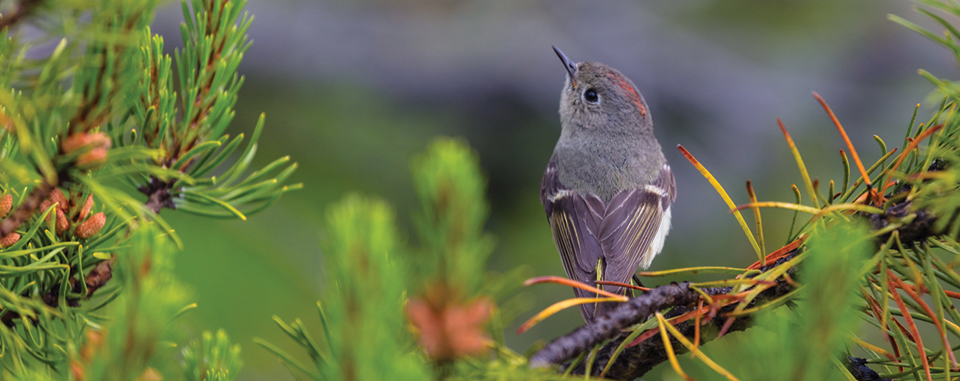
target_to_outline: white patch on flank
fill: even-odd
[[[556,202],[556,200],[557,200],[564,197],[570,196],[574,194],[572,191],[568,190],[559,190],[558,192],[550,197],[550,201],[552,202]]]
[[[667,196],[666,191],[659,187],[654,185],[649,185],[649,184],[644,186],[644,190],[648,192],[654,193],[658,195],[662,198]]]
[[[671,210],[669,206],[664,212],[656,235],[644,254],[641,261],[640,266],[641,269],[647,269],[651,264],[655,256],[661,252],[667,235],[671,226]]]

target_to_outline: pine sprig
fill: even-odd
[[[182,3],[185,22],[181,27],[184,49],[176,51],[173,59],[162,54],[163,40],[157,35],[141,53],[142,71],[140,101],[131,112],[141,127],[131,142],[163,151],[157,162],[162,167],[180,172],[184,176],[169,176],[146,174],[136,181],[136,187],[148,197],[147,206],[157,214],[164,208],[176,209],[206,217],[243,219],[268,207],[285,192],[301,188],[301,184],[285,185],[285,181],[298,167],[285,156],[244,177],[255,155],[258,140],[264,126],[264,115],[259,118],[252,136],[240,158],[225,168],[220,168],[244,140],[243,133],[232,139],[223,133],[235,115],[234,105],[244,78],[237,74],[237,68],[250,44],[246,32],[252,21],[252,16],[240,14],[246,1],[198,0]],[[172,75],[175,67],[181,91],[179,98],[173,91]],[[224,172],[219,178],[207,174],[218,169]]]
[[[183,349],[182,354],[184,359],[185,381],[227,381],[236,379],[242,363],[240,359],[240,345],[232,345],[225,331],[219,330],[214,334],[208,331],[203,332],[201,339],[192,341],[189,346]]]
[[[157,2],[153,0],[104,0],[89,2],[55,2],[38,9],[29,0],[14,6],[15,13],[0,16],[0,210],[0,355],[1,378],[53,379],[67,374],[73,379],[151,379],[158,373],[174,374],[154,364],[173,364],[157,359],[170,355],[161,340],[172,340],[170,321],[189,309],[189,293],[172,278],[170,254],[182,245],[171,226],[156,214],[165,206],[208,216],[241,218],[266,208],[286,192],[301,187],[285,183],[296,167],[286,157],[248,174],[263,124],[262,117],[240,160],[229,165],[227,159],[243,140],[222,134],[234,116],[233,108],[242,79],[236,69],[250,43],[245,33],[253,18],[240,15],[246,1],[223,0],[184,2],[186,23],[182,32],[187,46],[173,58],[163,54],[163,40],[148,29]],[[210,365],[201,377],[231,379],[239,368],[238,351],[229,349],[220,363]],[[44,13],[40,37],[26,38],[19,29],[5,27],[35,11]],[[216,343],[205,342],[197,349],[207,355],[224,348],[225,337],[218,336]],[[137,199],[114,183],[128,184],[149,194],[146,202]],[[42,56],[31,50],[48,40],[56,47]],[[173,80],[175,74],[184,82],[183,97],[176,96]],[[205,174],[222,171],[223,180]],[[90,15],[78,23],[76,15]]]

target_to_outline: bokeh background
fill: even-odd
[[[812,174],[824,182],[841,178],[840,137],[810,93],[816,90],[831,104],[866,163],[880,157],[874,134],[898,147],[915,104],[923,102],[920,116],[929,115],[934,100],[925,99],[933,87],[915,72],[920,67],[947,78],[958,76],[951,53],[886,19],[894,13],[928,26],[907,0],[687,0],[683,1],[465,0],[251,0],[247,8],[256,17],[249,32],[253,42],[239,70],[246,78],[230,133],[250,132],[260,112],[267,115],[257,157],[261,165],[286,154],[301,165],[292,181],[303,182],[306,189],[287,194],[277,205],[245,221],[213,221],[165,211],[187,246],[177,262],[179,277],[195,289],[199,308],[187,317],[195,330],[224,328],[244,348],[244,380],[292,380],[276,358],[251,341],[260,336],[293,353],[301,354],[271,321],[272,314],[287,320],[300,317],[310,326],[319,327],[315,307],[323,280],[322,226],[326,208],[350,191],[382,197],[393,203],[407,232],[412,232],[408,216],[417,208],[407,161],[438,135],[462,137],[478,151],[489,182],[490,217],[487,228],[499,242],[486,270],[499,272],[525,265],[531,275],[564,275],[538,197],[540,177],[559,134],[558,95],[566,73],[549,46],[557,45],[573,59],[601,61],[621,70],[637,84],[651,107],[657,135],[676,174],[679,191],[671,235],[651,270],[700,265],[748,266],[757,257],[716,192],[674,148],[681,143],[706,165],[739,203],[748,202],[743,183],[751,178],[760,199],[792,201],[791,183],[800,184],[800,176],[774,119],[781,116],[797,143]],[[512,331],[535,311],[573,294],[561,286],[542,285],[522,290],[530,308],[509,326],[506,340],[514,350],[523,351],[537,340],[554,338],[583,323],[576,308],[563,312],[520,336]],[[158,14],[154,27],[171,49],[179,44],[180,5],[172,2]],[[785,243],[791,212],[764,210],[768,247]],[[646,278],[647,286],[681,279]],[[661,367],[646,379],[670,377]]]

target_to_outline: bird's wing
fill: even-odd
[[[541,200],[552,229],[554,240],[561,257],[565,271],[570,278],[593,286],[597,277],[596,269],[603,253],[600,243],[597,239],[605,205],[599,197],[580,194],[560,183],[556,172],[555,159],[551,158],[546,170],[541,184]],[[593,305],[582,305],[585,319],[592,320]],[[575,289],[577,297],[593,297],[596,295],[580,289]]]
[[[625,190],[615,195],[607,205],[602,221],[599,226],[599,241],[603,249],[605,264],[603,276],[605,280],[628,283],[642,262],[649,266],[649,260],[662,249],[663,240],[669,227],[669,208],[676,196],[676,189],[673,175],[669,166],[665,163],[654,182],[634,189]],[[617,287],[606,287],[609,291],[617,293],[623,291]]]

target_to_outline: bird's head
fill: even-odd
[[[652,134],[652,118],[643,97],[632,81],[617,70],[601,63],[593,62],[575,62],[571,60],[558,49],[554,47],[556,53],[562,62],[567,72],[566,82],[562,91],[560,105],[560,115],[564,130],[572,128],[616,136],[630,136]]]

